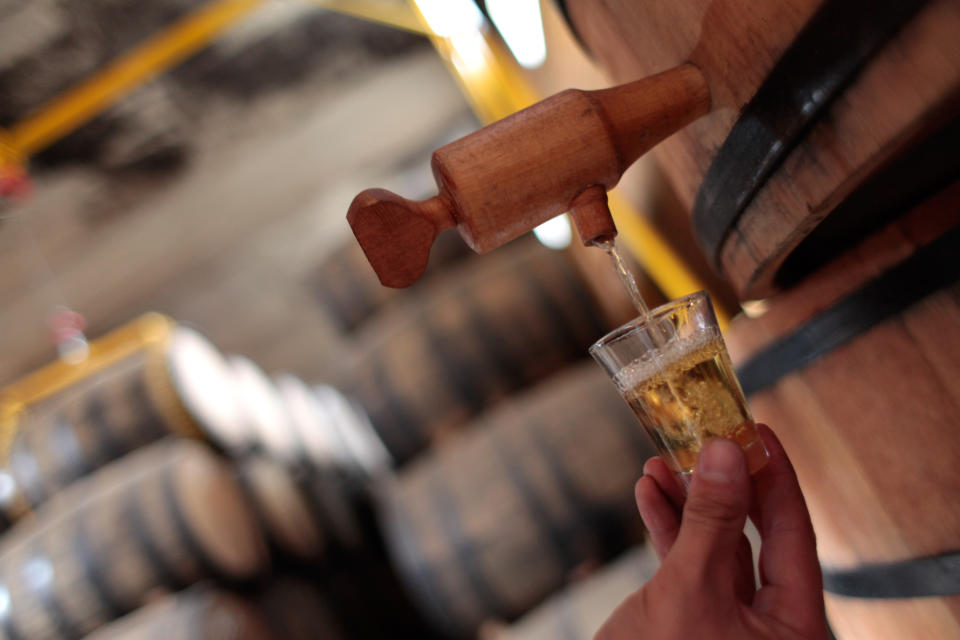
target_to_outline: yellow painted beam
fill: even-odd
[[[175,324],[169,317],[156,313],[148,313],[91,342],[87,358],[76,363],[57,360],[0,389],[0,460],[6,459],[17,430],[20,416],[33,405],[91,376],[142,349],[163,350],[171,335]]]
[[[428,30],[409,5],[390,0],[307,0],[310,2],[326,9],[408,31],[421,35],[430,35]]]
[[[18,166],[22,163],[22,159],[18,151],[15,147],[11,136],[8,130],[0,128],[0,167],[11,166]]]
[[[161,345],[169,338],[175,325],[172,319],[159,313],[148,313],[89,343],[89,356],[77,363],[57,360],[0,389],[0,406],[13,405],[28,407],[86,378],[143,348],[152,345]]]
[[[215,0],[178,21],[161,33],[149,39],[111,64],[107,68],[63,94],[9,130],[9,143],[22,157],[29,157],[87,122],[133,89],[196,52],[229,27],[263,4],[267,0]]]

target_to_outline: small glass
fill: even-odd
[[[653,441],[662,458],[678,476],[684,487],[688,487],[701,448],[711,438],[721,436],[737,442],[745,453],[750,474],[766,465],[768,454],[759,436],[725,346],[708,293],[700,291],[653,309],[648,318],[639,317],[606,335],[590,348],[590,354],[605,369]]]

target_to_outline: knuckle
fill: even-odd
[[[688,500],[683,512],[683,520],[691,524],[723,529],[739,529],[743,527],[745,519],[746,506],[728,496],[710,496],[709,498],[703,497]]]

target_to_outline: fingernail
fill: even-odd
[[[742,473],[745,462],[744,457],[738,446],[729,440],[721,438],[715,438],[706,444],[699,457],[697,471],[705,479],[714,483],[728,484],[735,482]]]

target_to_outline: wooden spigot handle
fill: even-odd
[[[451,213],[451,206],[444,196],[439,195],[424,201],[410,201],[384,189],[368,189],[357,195],[350,206],[347,219],[360,245],[383,285],[396,288],[402,288],[413,284],[423,273],[426,268],[432,243],[439,233],[455,226],[456,222]]]
[[[564,211],[570,211],[584,243],[614,238],[616,231],[606,203],[606,191],[616,185],[625,170],[641,155],[671,134],[710,111],[710,95],[704,75],[690,63],[632,83],[597,91],[567,90],[436,150],[431,162],[440,195],[422,202],[413,202],[386,191],[374,189],[361,193],[352,203],[347,219],[383,285],[401,287],[412,284],[424,272],[433,238],[444,229],[456,226],[469,246],[481,254],[503,244]]]

